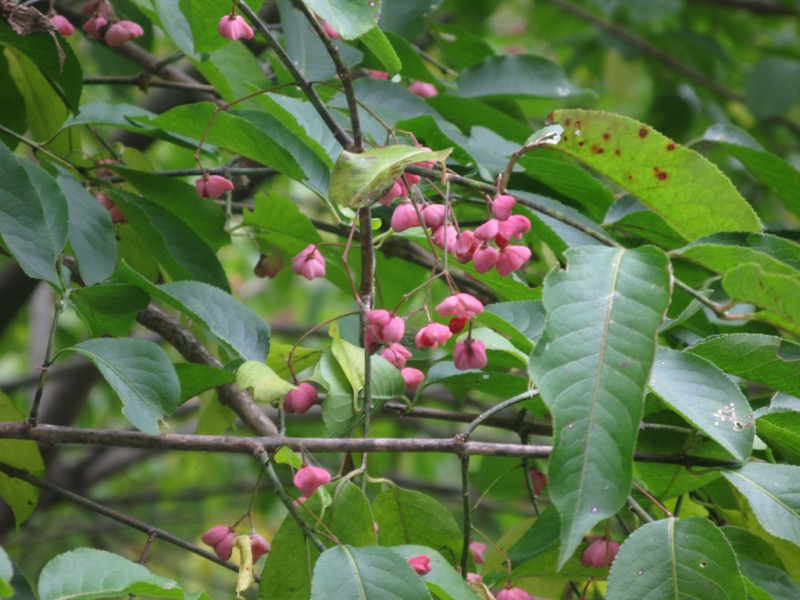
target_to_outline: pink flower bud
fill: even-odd
[[[471,541],[469,546],[473,559],[476,564],[483,564],[485,560],[484,556],[487,549],[487,545],[476,541]]]
[[[418,216],[416,210],[412,204],[408,203],[404,203],[397,206],[394,211],[391,220],[391,228],[396,232],[401,232],[420,225]]]
[[[83,4],[81,8],[81,13],[86,16],[93,15],[101,16],[107,19],[111,17],[111,9],[108,2],[105,0],[89,0]]]
[[[405,330],[405,324],[403,319],[384,309],[375,309],[366,314],[366,320],[368,324],[368,328],[372,331],[374,338],[379,344],[390,344],[394,342],[398,342],[403,337]]]
[[[92,39],[100,39],[100,30],[107,25],[108,21],[102,16],[94,16],[85,22],[81,29]]]
[[[389,207],[394,199],[400,197],[404,197],[408,195],[408,191],[405,185],[401,179],[398,179],[379,201],[382,204]]]
[[[197,179],[195,183],[197,195],[202,198],[216,198],[230,191],[234,188],[234,184],[226,178],[218,175],[206,175]]]
[[[498,233],[499,225],[499,221],[493,218],[488,220],[477,228],[474,232],[475,238],[483,242],[489,241],[494,239]]]
[[[496,595],[496,600],[533,600],[533,597],[526,591],[520,588],[511,587],[503,590]]]
[[[431,204],[424,207],[422,211],[422,216],[424,224],[433,230],[436,230],[443,225],[445,219],[446,207],[440,204]]]
[[[333,40],[336,40],[342,38],[338,31],[335,30],[332,26],[327,23],[322,23],[322,27],[328,37]]]
[[[292,502],[293,507],[296,507],[305,502],[308,499],[304,496],[300,496],[299,498]]]
[[[411,566],[419,575],[423,576],[430,572],[432,568],[430,564],[430,557],[427,555],[419,555],[408,559],[408,562]]]
[[[409,185],[415,185],[421,181],[421,177],[418,175],[411,173],[405,173],[404,176],[406,180]]]
[[[507,241],[513,238],[520,239],[524,233],[527,233],[531,228],[531,224],[529,219],[522,215],[512,215],[505,221],[500,221],[497,236]]]
[[[440,227],[436,229],[432,236],[432,241],[439,247],[449,252],[453,252],[458,234],[456,228],[451,225],[447,225],[446,227]]]
[[[416,347],[420,349],[425,348],[435,349],[440,344],[444,345],[448,339],[453,335],[447,326],[433,322],[419,330],[415,338]]]
[[[407,367],[400,370],[404,380],[404,391],[410,394],[415,393],[420,384],[424,381],[425,377],[424,373],[416,368]]]
[[[388,72],[379,70],[368,70],[368,76],[373,79],[384,80],[388,80],[389,76]]]
[[[468,319],[472,318],[476,315],[482,313],[484,308],[482,303],[478,299],[471,295],[466,293],[457,293],[447,298],[437,305],[435,309],[441,316],[458,316]]]
[[[309,280],[325,276],[326,270],[326,264],[324,259],[318,250],[316,244],[311,244],[293,258],[292,264],[292,268],[295,273],[303,276]]]
[[[534,468],[530,469],[530,476],[534,491],[537,496],[541,494],[542,490],[546,487],[548,480],[546,475],[540,471]]]
[[[412,93],[417,95],[423,98],[432,97],[438,95],[438,91],[436,87],[432,84],[418,81],[414,81],[409,87],[408,90]]]
[[[474,252],[473,259],[473,264],[477,272],[481,274],[488,272],[497,264],[499,256],[497,249],[484,243]]]
[[[381,357],[389,362],[399,369],[403,369],[405,367],[407,359],[411,357],[412,353],[399,343],[392,343],[381,352]]]
[[[284,411],[288,414],[302,414],[308,411],[311,407],[315,405],[318,397],[317,389],[311,383],[303,382],[298,385],[296,389],[290,391],[285,395],[283,405]]]
[[[105,37],[106,43],[110,46],[117,46],[129,41],[140,37],[144,35],[144,31],[142,27],[136,23],[128,20],[122,20],[114,23],[109,27]]]
[[[471,584],[472,583],[481,583],[483,582],[483,578],[480,574],[469,572],[467,574],[467,582]]]
[[[500,251],[497,260],[497,273],[504,276],[509,275],[521,267],[524,263],[530,259],[531,253],[530,249],[524,246],[507,246]]]
[[[71,36],[75,31],[74,27],[70,21],[63,16],[57,14],[49,15],[49,19],[53,25],[58,31],[62,36]]]
[[[319,487],[331,481],[331,475],[325,470],[321,468],[309,465],[305,465],[296,473],[293,479],[294,484],[306,498],[312,496]]]
[[[232,15],[228,14],[223,16],[218,23],[218,31],[220,35],[233,41],[240,39],[248,40],[254,38],[254,32],[250,25],[246,22],[244,18],[239,15]]]
[[[492,213],[498,221],[506,221],[510,217],[512,209],[516,203],[515,198],[509,195],[502,194],[495,197],[491,205]]]
[[[253,563],[257,562],[262,556],[271,550],[270,544],[260,535],[253,532],[250,536],[250,541]]]
[[[614,560],[619,550],[620,544],[613,540],[606,540],[602,538],[594,541],[585,548],[581,555],[581,562],[583,566],[588,567],[604,568],[610,566]]]
[[[485,344],[481,340],[467,339],[456,343],[453,356],[455,367],[460,370],[479,369],[483,369],[487,363]]]
[[[226,526],[215,526],[205,532],[201,538],[202,541],[213,548],[217,556],[222,560],[228,560],[232,554],[233,544],[235,537],[235,532],[233,528]]]

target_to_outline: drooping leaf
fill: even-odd
[[[326,600],[332,598],[360,598],[374,600],[430,600],[432,597],[422,580],[414,571],[406,560],[390,549],[375,546],[360,548],[345,545],[332,548],[321,555],[314,568],[311,590],[311,600]]]
[[[728,451],[733,458],[743,461],[751,454],[754,435],[751,409],[746,399],[737,386],[721,371],[711,363],[697,356],[665,348],[658,348],[649,383],[650,389],[688,421]]]
[[[443,162],[453,149],[431,151],[416,147],[396,144],[377,148],[358,154],[343,151],[337,160],[331,175],[329,197],[331,201],[342,206],[353,208],[368,205],[382,196],[402,174],[405,168],[412,163],[426,161]]]
[[[381,10],[381,0],[302,0],[306,5],[326,22],[346,40],[358,38],[377,26]]]
[[[747,500],[763,528],[773,536],[789,541],[800,548],[800,467],[789,465],[749,462],[739,469],[722,471],[725,477]]]
[[[120,337],[127,335],[134,324],[138,312],[146,307],[149,301],[149,296],[137,287],[129,284],[118,283],[79,288],[72,291],[68,299],[95,338],[105,335]]]
[[[740,265],[727,273],[723,279],[723,286],[733,299],[754,304],[774,314],[781,319],[785,319],[790,327],[796,330],[800,330],[800,277],[788,275],[777,274],[767,271],[758,264],[749,262]]]
[[[750,595],[754,595],[749,586],[755,586],[760,590],[767,593],[769,599],[800,597],[800,586],[792,580],[786,572],[783,564],[773,548],[763,539],[744,529],[731,526],[726,526],[721,529],[736,554],[739,565]]]
[[[256,401],[269,403],[284,397],[289,391],[294,390],[295,386],[277,376],[266,364],[253,360],[244,362],[238,369],[236,376],[237,385],[242,389],[251,388]]]
[[[146,340],[129,338],[125,339],[107,338],[89,340],[63,350],[66,352],[75,352],[88,358],[97,368],[121,400],[123,405],[123,414],[139,430],[151,435],[159,435],[159,421],[173,412],[180,401],[180,384],[173,366],[164,350],[154,343]]]
[[[604,247],[584,247],[567,250],[568,270],[553,272],[545,278],[543,301],[548,314],[544,332],[531,357],[529,370],[553,416],[554,448],[548,471],[551,497],[561,516],[561,546],[559,566],[564,564],[585,534],[595,523],[616,513],[625,502],[631,480],[634,444],[643,410],[643,399],[656,348],[655,337],[669,300],[669,271],[666,256],[656,248],[648,247],[630,251]]]
[[[403,67],[402,63],[392,44],[384,33],[377,27],[373,27],[359,38],[381,62],[390,76],[400,72]]]
[[[652,210],[663,217],[672,228],[691,241],[710,234],[725,231],[759,231],[761,227],[755,212],[718,168],[698,153],[675,143],[649,126],[624,116],[599,111],[570,109],[553,111],[549,120],[565,127],[560,144],[546,146],[544,151],[558,151],[574,157],[631,193]]]
[[[623,543],[612,565],[608,582],[608,600],[621,600],[631,598],[646,600],[672,600],[679,598],[690,600],[745,600],[746,596],[744,583],[732,548],[719,529],[707,519],[699,518],[676,519],[672,518],[648,523],[637,530]]]

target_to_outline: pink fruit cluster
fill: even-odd
[[[226,561],[231,558],[233,547],[233,543],[236,537],[235,531],[232,527],[221,525],[217,525],[205,532],[201,538],[204,543],[212,548],[220,560]],[[270,545],[263,536],[253,532],[249,537],[252,555],[254,563],[258,561],[262,556],[270,551]]]
[[[74,33],[75,29],[71,22],[64,16],[51,12],[47,17],[59,33],[63,36],[70,36]]]
[[[533,600],[533,597],[526,591],[520,588],[514,587],[510,587],[503,590],[496,595],[496,600]]]
[[[90,0],[82,5],[82,13],[90,17],[81,28],[91,38],[97,40],[104,38],[108,46],[118,46],[126,42],[144,36],[144,29],[138,24],[129,20],[121,20],[116,17],[108,0]],[[75,28],[60,15],[51,14],[50,19],[62,35],[71,35]]]
[[[385,346],[379,355],[400,370],[404,380],[404,388],[407,393],[414,393],[424,379],[424,373],[412,367],[406,367],[406,361],[413,355],[400,343],[405,333],[405,323],[403,319],[395,314],[384,309],[375,309],[368,312],[366,316],[367,326],[364,337],[365,348],[370,354],[375,353],[381,346]]]

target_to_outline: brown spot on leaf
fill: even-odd
[[[610,140],[611,136],[610,133],[606,132],[602,134],[602,136],[604,140]]]
[[[571,123],[571,119],[569,118],[565,118],[563,122],[564,127],[569,127]]]
[[[580,146],[582,146],[586,143],[583,141],[579,141],[578,144]]]
[[[627,177],[628,180],[633,181],[634,178],[633,177],[631,174],[628,174]]]
[[[568,140],[568,136],[566,135],[562,135],[562,141],[566,141]]]
[[[666,146],[667,151],[672,151],[675,149],[676,145],[675,143],[671,143]]]
[[[621,150],[617,148],[614,152],[616,156],[620,156],[621,154]]]
[[[580,120],[576,120],[575,123],[575,128],[576,130],[581,129],[581,122]]]
[[[595,154],[600,154],[604,153],[604,149],[602,147],[595,145],[591,147],[591,151]]]
[[[663,170],[658,167],[654,167],[654,174],[656,178],[662,181],[666,180],[669,176],[667,172]]]
[[[645,127],[641,127],[643,128],[640,128],[638,134],[640,138],[644,138],[649,134],[649,130]]]

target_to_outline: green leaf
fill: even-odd
[[[5,550],[0,546],[0,593],[3,597],[7,598],[14,595],[14,591],[11,586],[10,582],[14,574],[14,567]]]
[[[277,464],[286,464],[296,469],[300,469],[303,465],[303,459],[296,453],[287,446],[283,446],[273,455],[273,461]]]
[[[139,311],[147,307],[150,297],[134,285],[117,283],[74,289],[69,296],[69,301],[86,325],[93,337],[100,337],[104,335],[110,335],[116,337],[124,337],[129,333],[135,322],[136,316]]]
[[[238,369],[236,375],[236,382],[241,389],[252,388],[255,401],[268,403],[276,401],[284,397],[289,391],[294,390],[295,386],[277,376],[274,371],[262,362],[251,360],[243,363]]]
[[[687,240],[666,223],[662,217],[650,210],[629,194],[625,194],[610,209],[605,217],[604,227],[609,231],[617,231],[658,245],[667,249],[675,249],[685,245]]]
[[[795,465],[800,465],[800,412],[791,411],[773,412],[757,417],[756,423],[757,433],[760,439],[780,454],[789,462]]]
[[[243,358],[258,361],[264,361],[269,351],[270,329],[267,323],[259,316],[228,293],[216,287],[197,281],[184,281],[164,284],[157,286],[145,279],[124,263],[119,273],[125,280],[137,286],[155,298],[176,308],[194,320],[203,323],[219,342],[233,354]]]
[[[635,250],[601,247],[584,247],[567,250],[568,270],[551,272],[544,281],[543,301],[548,314],[544,332],[531,357],[529,370],[553,416],[554,448],[548,469],[551,498],[561,516],[562,540],[559,566],[563,565],[581,541],[583,535],[596,523],[613,515],[624,505],[631,482],[634,443],[643,411],[643,399],[655,352],[657,329],[666,311],[669,299],[670,278],[667,257],[656,248],[646,247]]]
[[[800,345],[776,336],[760,334],[726,334],[708,337],[689,348],[687,352],[707,359],[726,372],[748,380],[757,382],[794,396],[800,396]]]
[[[89,340],[65,349],[64,352],[73,352],[83,355],[95,365],[123,403],[123,414],[139,430],[150,435],[158,435],[160,432],[158,424],[160,420],[174,411],[180,401],[180,384],[173,366],[165,352],[157,345],[150,341],[139,339],[116,339],[108,338]]]
[[[39,488],[16,478],[0,473],[0,497],[11,507],[17,531],[20,525],[30,517],[37,507],[40,493]],[[33,441],[21,440],[0,440],[0,461],[15,468],[22,469],[35,477],[43,477],[45,468],[37,443]],[[0,391],[0,420],[7,422],[18,422],[24,420],[25,416],[20,413],[8,397]]]
[[[778,116],[800,101],[800,61],[792,58],[776,56],[767,56],[762,58],[754,65],[747,78],[745,85],[745,94],[747,105],[758,118],[764,119]],[[780,81],[780,86],[774,83]]]
[[[353,392],[343,370],[336,360],[330,347],[325,350],[316,366],[312,379],[320,384],[327,392],[327,396],[322,405],[322,416],[328,436],[333,438],[346,436],[357,426],[358,411],[354,401]]]
[[[649,384],[651,390],[689,422],[728,451],[734,459],[745,461],[752,451],[754,434],[751,408],[736,384],[713,364],[697,356],[662,347],[658,349]]]
[[[542,302],[537,300],[497,303],[487,305],[484,312],[479,315],[477,319],[479,323],[483,323],[496,331],[509,337],[510,341],[521,351],[529,353],[533,350],[533,344],[540,336],[544,328],[546,314]]]
[[[380,198],[402,174],[405,168],[415,162],[430,161],[438,162],[444,161],[451,152],[452,148],[439,151],[431,151],[416,147],[398,144],[376,148],[359,154],[342,151],[331,174],[329,197],[331,201],[346,207],[355,208],[368,205]]]
[[[386,32],[391,32],[412,41],[417,39],[418,35],[429,22],[426,17],[439,8],[443,0],[382,0],[382,8],[380,18],[380,28]]]
[[[425,575],[422,579],[426,586],[435,594],[435,598],[443,600],[466,600],[473,599],[478,597],[461,576],[439,553],[432,549],[421,545],[402,545],[389,548],[406,560],[421,555],[427,555],[430,559],[431,571]]]
[[[181,392],[181,403],[210,389],[235,382],[236,378],[234,373],[226,370],[213,367],[204,364],[188,363],[178,363],[173,366],[180,382]]]
[[[479,64],[463,70],[457,80],[460,96],[472,98],[490,97],[494,98],[505,97],[535,97],[563,99],[592,92],[590,90],[579,88],[570,83],[561,67],[547,59],[532,55],[508,55],[488,58]]]
[[[40,575],[38,589],[40,600],[88,600],[98,598],[111,598],[128,594],[147,595],[152,597],[184,599],[188,597],[174,580],[153,574],[144,566],[112,553],[101,550],[86,548],[80,548],[55,557],[46,564]],[[199,594],[198,600],[210,600],[206,594]]]
[[[432,21],[429,24],[430,32],[436,40],[436,46],[446,58],[446,64],[457,70],[463,70],[495,55],[493,48],[489,42],[476,32],[455,24]]]
[[[4,108],[4,126],[22,136],[28,128],[27,117],[24,101],[11,74],[9,62],[4,52],[0,52],[0,103]],[[19,145],[20,140],[4,132],[0,132],[0,141],[13,150]]]
[[[791,542],[800,548],[800,467],[789,465],[770,464],[750,462],[736,470],[724,470],[723,475],[748,501],[759,522],[771,535]]]
[[[402,70],[403,66],[399,57],[392,44],[384,33],[378,27],[374,27],[359,38],[382,63],[391,76],[396,74]]]
[[[567,223],[543,213],[538,212],[525,206],[522,211],[531,221],[533,233],[538,236],[556,253],[562,255],[569,248],[579,246],[601,245],[600,241]],[[539,195],[510,189],[509,193],[518,199],[529,200],[557,212],[589,229],[607,238],[607,232],[595,222],[580,212],[555,200]]]
[[[348,598],[368,600],[395,600],[399,598],[406,600],[430,600],[432,597],[422,580],[405,560],[390,549],[378,547],[356,548],[344,545],[327,550],[318,560],[314,569],[311,591],[311,600],[328,600],[332,598]]]
[[[783,564],[773,548],[763,539],[744,529],[731,526],[726,526],[721,529],[737,556],[737,560],[746,583],[753,585],[768,594],[768,600],[775,598],[787,599],[800,597],[800,586],[793,581],[786,572]]]
[[[0,175],[0,239],[27,275],[36,279],[42,279],[60,288],[60,283],[55,267],[56,261],[63,247],[66,237],[66,220],[61,223],[63,229],[57,227],[58,223],[51,223],[45,212],[43,202],[24,162],[14,156],[5,145],[0,144],[0,163],[4,165]]]
[[[800,216],[800,198],[796,192],[800,185],[800,172],[786,160],[765,150],[751,137],[744,131],[731,124],[717,124],[708,128],[703,136],[703,141],[712,142],[724,148],[746,167],[751,174],[768,187],[778,196],[795,215]]]
[[[506,399],[525,392],[529,386],[529,378],[510,374],[506,372],[497,372],[482,370],[474,370],[464,371],[456,369],[452,361],[435,363],[430,369],[424,382],[425,387],[436,383],[444,385],[455,397],[462,397],[467,394],[475,392],[486,393],[496,397]]]
[[[219,35],[216,27],[210,27],[208,23],[216,23],[229,7],[226,0],[209,0],[202,2],[198,2],[191,0],[180,0],[179,6],[175,12],[183,15],[188,26],[193,48],[193,53],[203,53],[210,52],[224,46],[242,45],[232,43]],[[185,25],[179,22],[179,26],[185,30]],[[157,8],[160,3],[155,3]]]
[[[621,547],[612,565],[608,582],[608,600],[636,598],[643,600],[674,600],[678,598],[689,600],[746,600],[745,588],[733,550],[719,529],[707,519],[699,518],[676,519],[670,518],[646,524],[634,532]]]
[[[557,110],[551,114],[550,121],[564,126],[564,134],[559,144],[546,146],[544,150],[559,151],[577,159],[628,191],[652,210],[663,217],[670,226],[690,241],[721,231],[759,231],[761,227],[755,212],[718,168],[698,153],[675,143],[649,126],[624,116],[594,110]]]
[[[291,374],[289,367],[289,358],[291,353],[292,365],[294,372],[299,373],[316,364],[319,360],[322,354],[322,350],[314,348],[310,348],[289,344],[272,342],[270,345],[270,351],[266,362],[281,378],[288,378]]]
[[[759,265],[755,263],[744,263],[730,271],[723,277],[723,286],[733,299],[754,304],[771,312],[780,318],[786,320],[790,326],[800,329],[800,277],[776,274],[766,271]]]
[[[348,40],[356,39],[377,26],[381,10],[381,0],[302,0],[306,5],[339,33],[343,39]]]
[[[800,244],[770,234],[717,234],[702,239],[679,251],[682,256],[703,265],[716,272],[724,275],[745,262],[758,264],[770,273],[794,276],[800,276]]]
[[[433,498],[420,492],[393,486],[377,495],[372,504],[372,509],[375,519],[379,526],[379,542],[381,546],[396,546],[406,544],[415,544],[430,547],[441,553],[452,565],[456,565],[460,559],[463,543],[463,536],[450,511]]]
[[[99,203],[86,189],[81,183],[65,172],[61,172],[57,179],[58,185],[66,198],[70,221],[69,241],[80,269],[81,278],[86,285],[93,285],[107,279],[115,268],[117,256],[117,244],[111,219],[108,210]]]

